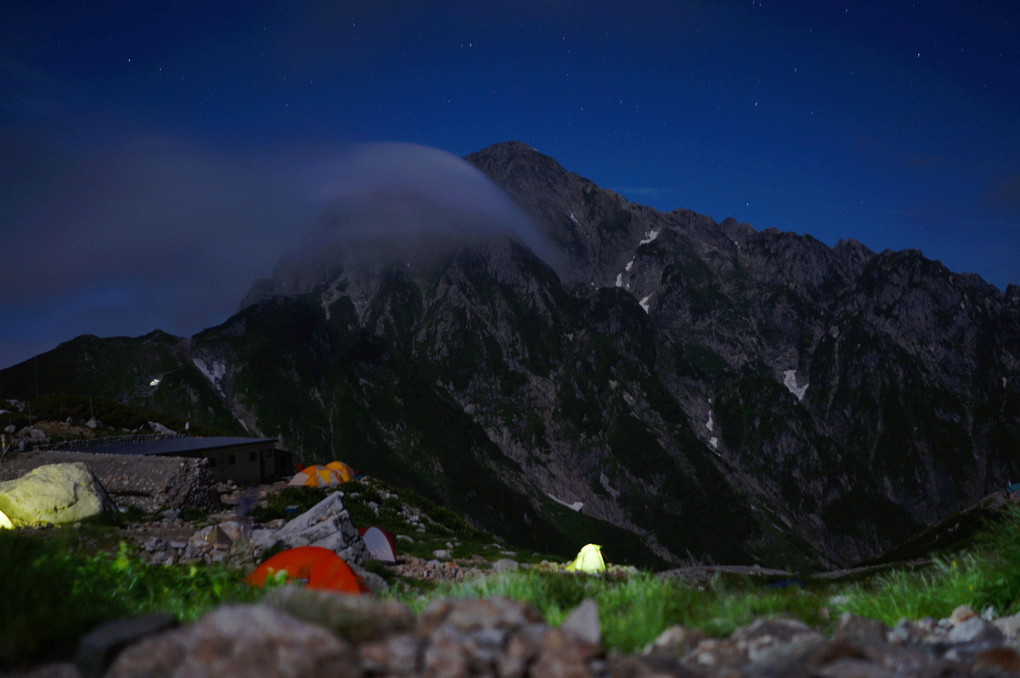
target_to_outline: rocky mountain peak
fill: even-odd
[[[419,195],[402,205],[375,198],[334,205],[321,226],[327,236],[355,222],[357,238],[324,238],[282,259],[272,279],[254,285],[243,314],[178,346],[131,348],[132,369],[166,374],[146,404],[191,403],[276,438],[311,462],[340,458],[376,476],[410,486],[501,533],[540,549],[593,540],[648,562],[704,561],[793,565],[847,564],[874,555],[1020,475],[1020,291],[1012,285],[1003,294],[977,277],[955,273],[915,251],[875,253],[850,238],[830,247],[813,237],[711,218],[682,208],[666,213],[629,202],[518,141],[484,148],[466,158],[525,215],[515,228],[467,228],[473,221]],[[395,229],[381,241],[370,226],[424,218],[430,223],[454,223],[447,231]],[[101,357],[102,351],[129,350],[90,343],[88,359],[60,358],[84,373],[118,362]],[[11,390],[33,388],[28,371],[0,379]],[[220,380],[195,367],[195,358],[222,366]],[[74,383],[108,383],[90,372]]]

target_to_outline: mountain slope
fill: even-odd
[[[568,553],[598,525],[614,525],[623,545],[631,533],[655,555],[630,544],[627,559],[751,563],[799,567],[845,565],[887,550],[923,527],[997,489],[1020,470],[1020,290],[1013,285],[1004,294],[974,276],[956,274],[914,251],[874,253],[852,239],[831,248],[813,238],[711,219],[685,210],[664,213],[625,201],[518,142],[492,145],[467,158],[527,212],[549,243],[544,259],[510,235],[484,228],[469,237],[418,235],[413,239],[337,238],[283,257],[272,279],[255,283],[239,315],[188,340],[165,341],[160,357],[145,365],[189,384],[189,401],[206,403],[201,416],[229,416],[253,433],[278,437],[310,461],[340,457],[384,479],[406,483],[509,534]],[[0,372],[0,396],[15,397],[32,389],[28,363]],[[118,384],[94,361],[86,371],[111,398],[156,398]],[[39,364],[83,362],[75,342],[38,358]],[[52,390],[84,388],[89,379],[75,378],[47,385]],[[138,360],[138,349],[109,342],[108,351]],[[351,211],[326,214],[326,225]],[[428,204],[412,194],[408,205]]]

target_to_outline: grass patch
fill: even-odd
[[[913,619],[946,617],[959,605],[976,605],[979,598],[975,593],[977,571],[973,568],[959,565],[959,561],[952,559],[946,561],[939,560],[931,567],[916,572],[902,569],[893,570],[864,582],[850,585],[834,597],[834,607],[840,612],[849,612],[855,615],[879,620],[890,626],[903,618]]]
[[[918,570],[899,569],[846,584],[815,584],[776,589],[750,579],[716,577],[706,588],[694,588],[685,582],[641,572],[630,576],[590,576],[532,569],[498,574],[456,584],[442,584],[423,594],[420,590],[404,601],[418,611],[434,598],[501,596],[528,603],[540,610],[548,624],[557,625],[586,597],[597,601],[605,646],[623,652],[635,652],[654,640],[664,630],[674,625],[700,629],[712,636],[723,636],[759,618],[785,616],[796,618],[823,631],[828,631],[842,612],[879,620],[891,627],[901,619],[946,618],[959,605],[1001,616],[1020,612],[1020,507],[1009,507],[1005,519],[988,525],[971,551],[936,559],[932,565]]]
[[[960,605],[966,605],[979,612],[987,611],[996,615],[1008,615],[1020,612],[1020,507],[1013,505],[1005,508],[1003,519],[990,522],[976,539],[973,550],[936,558],[932,566],[921,571],[894,570],[848,587],[838,596],[837,609],[862,616],[878,619],[889,625],[895,624],[900,618],[945,617]]]
[[[440,585],[428,593],[406,601],[413,609],[420,610],[432,599],[438,597],[467,598],[499,596],[531,604],[539,610],[548,624],[558,626],[574,608],[587,598],[594,599],[598,604],[604,644],[607,648],[627,652],[637,651],[652,641],[667,628],[676,625],[701,629],[710,635],[723,636],[761,616],[789,615],[816,626],[826,623],[825,595],[815,591],[800,589],[770,589],[753,585],[742,587],[725,586],[718,582],[705,589],[695,588],[680,580],[641,573],[624,576],[598,576],[531,569],[498,574],[452,585]]]
[[[73,652],[79,637],[103,621],[158,611],[171,613],[181,622],[192,621],[220,603],[255,600],[262,593],[243,584],[243,573],[221,565],[152,566],[132,555],[123,543],[116,552],[86,556],[67,551],[65,539],[48,539],[15,531],[0,530],[0,570],[6,574],[0,580],[0,617],[3,621],[3,631],[0,635],[0,667],[11,666],[37,658],[67,657]]]

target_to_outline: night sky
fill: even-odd
[[[0,0],[0,367],[11,365],[83,333],[138,336],[157,328],[185,337],[228,318],[255,278],[269,276],[277,259],[311,226],[322,207],[359,178],[447,181],[446,194],[464,195],[478,187],[440,153],[403,144],[415,144],[462,156],[499,141],[519,139],[625,198],[664,210],[684,207],[710,216],[812,235],[829,244],[854,237],[874,250],[916,248],[958,272],[974,271],[999,288],[1020,281],[1020,3],[940,1],[599,1],[431,2],[13,2]]]

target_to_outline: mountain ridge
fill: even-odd
[[[542,522],[550,539],[569,534],[562,510],[580,504],[579,514],[636,534],[664,562],[759,562],[810,567],[849,564],[886,550],[937,519],[998,488],[1020,468],[1011,453],[1020,443],[1020,292],[1012,285],[1003,293],[975,276],[954,273],[916,251],[875,253],[852,239],[830,248],[812,237],[713,219],[684,209],[664,213],[623,200],[518,141],[483,148],[465,159],[497,185],[532,219],[557,255],[550,264],[507,232],[429,244],[426,257],[377,259],[378,247],[352,241],[336,243],[310,266],[284,256],[272,280],[255,283],[238,315],[153,359],[165,377],[153,393],[120,391],[115,396],[170,403],[203,402],[208,416],[231,416],[254,434],[276,436],[311,459],[345,455],[383,479],[398,478],[426,487],[441,501],[502,516],[521,532]],[[490,503],[470,487],[485,475]]]

